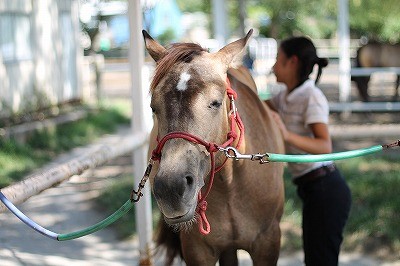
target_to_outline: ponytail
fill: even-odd
[[[318,65],[318,69],[317,76],[315,82],[317,84],[319,80],[322,73],[322,68],[326,67],[328,64],[328,59],[326,58],[321,58],[317,57],[317,61],[316,64]]]

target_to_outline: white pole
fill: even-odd
[[[212,10],[214,26],[214,37],[218,42],[219,48],[220,48],[226,43],[227,39],[227,12],[226,7],[225,0],[212,0]]]
[[[340,102],[350,102],[351,83],[350,70],[351,70],[350,57],[350,45],[349,22],[349,12],[348,8],[349,4],[348,0],[338,0],[338,30],[339,52],[339,98]]]
[[[144,47],[142,35],[142,12],[140,0],[128,0],[128,14],[130,29],[130,38],[129,57],[131,77],[132,100],[133,112],[131,122],[133,134],[145,131],[145,125],[143,97],[142,74],[144,59]],[[139,265],[152,265],[150,253],[152,241],[152,228],[151,201],[149,185],[147,183],[143,191],[143,196],[135,206],[136,216],[136,225],[139,242],[140,261]],[[145,171],[147,154],[146,146],[143,146],[133,151],[135,188],[136,189]]]

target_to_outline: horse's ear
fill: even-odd
[[[253,32],[253,29],[250,29],[246,36],[243,38],[233,42],[220,49],[216,54],[217,58],[219,58],[227,67],[228,68],[230,67],[235,68],[239,67],[242,63],[242,59],[246,51],[245,48],[247,44],[249,39]]]
[[[147,32],[148,31],[143,30],[142,32],[144,39],[146,48],[152,58],[157,62],[161,59],[163,58],[166,49],[160,44],[151,37]]]

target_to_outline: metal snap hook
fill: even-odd
[[[238,160],[241,159],[252,159],[252,155],[241,154],[236,148],[230,146],[224,149],[224,154],[225,152],[226,157]]]

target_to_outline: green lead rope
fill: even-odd
[[[382,151],[384,147],[381,145],[378,145],[367,148],[350,151],[340,152],[327,154],[311,155],[307,154],[301,155],[291,155],[281,154],[267,153],[268,161],[273,162],[287,162],[302,163],[319,162],[326,161],[339,160],[357,157],[366,155],[378,152],[378,151]]]
[[[74,239],[91,234],[104,228],[113,223],[117,220],[123,216],[133,207],[134,203],[129,199],[129,200],[115,212],[111,215],[105,219],[99,222],[98,223],[84,229],[74,232],[62,234],[57,235],[57,240],[62,241]]]
[[[128,212],[133,206],[134,202],[129,199],[128,201],[115,212],[108,217],[92,226],[86,228],[81,230],[69,233],[63,234],[59,234],[45,228],[38,224],[28,217],[23,213],[11,202],[7,198],[0,190],[0,201],[15,215],[23,222],[34,230],[54,240],[62,241],[74,239],[93,233],[102,229],[111,224],[120,218]]]

